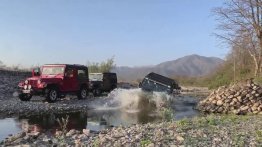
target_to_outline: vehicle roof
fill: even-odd
[[[91,74],[117,74],[115,73],[108,72],[105,72],[101,73],[88,73]]]
[[[105,72],[102,74],[115,74],[117,73],[109,72]]]
[[[91,74],[103,74],[101,73],[88,73]]]
[[[153,72],[149,73],[147,76],[146,74],[146,78],[149,78],[150,79],[158,82],[161,83],[168,85],[172,85],[176,83],[175,80],[169,78],[155,73]]]
[[[86,68],[88,68],[86,66],[78,64],[46,64],[42,66],[63,66],[75,68],[83,68],[81,69]]]

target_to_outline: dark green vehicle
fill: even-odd
[[[89,74],[90,86],[90,91],[94,93],[92,94],[95,96],[99,96],[103,93],[106,92],[110,92],[114,89],[117,88],[117,77],[116,73],[112,73],[106,72],[108,73],[91,73]]]
[[[181,88],[176,81],[167,77],[166,77],[152,72],[145,76],[145,77],[141,83],[140,82],[139,86],[142,90],[152,92],[152,91],[161,92],[165,92],[169,94],[171,94],[175,91],[177,91],[181,90]]]

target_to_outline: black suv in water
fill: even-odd
[[[93,92],[94,96],[98,96],[102,94],[104,92],[109,92],[116,88],[117,88],[117,77],[116,73],[112,73],[106,72],[108,73],[91,73],[89,74],[90,86],[90,91]]]
[[[177,83],[175,80],[171,79],[161,75],[152,72],[145,76],[145,77],[141,83],[139,85],[140,88],[145,91],[150,91],[163,92],[167,92],[168,94],[172,94],[174,90],[180,90],[181,88]]]

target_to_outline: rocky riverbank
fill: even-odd
[[[31,75],[30,74],[29,72],[16,71],[12,71],[4,70],[0,69],[0,100],[8,99],[13,96],[13,93],[17,90],[18,86],[17,86],[19,82],[23,80],[27,77]]]
[[[246,81],[248,82],[242,82],[228,87],[224,86],[219,88],[211,93],[208,97],[199,103],[197,108],[202,111],[206,112],[217,113],[224,113],[245,114],[249,113],[258,114],[262,114],[262,87],[251,80]]]
[[[139,125],[135,125],[128,127],[118,127],[101,131],[97,133],[93,133],[85,129],[82,131],[71,130],[67,132],[59,129],[55,134],[34,132],[24,132],[11,136],[2,142],[1,145],[6,146],[24,145],[31,146],[151,146],[179,146],[183,145],[188,146],[262,146],[262,116],[238,116],[234,115],[218,116],[211,115],[203,118],[195,118],[191,120],[187,119],[174,122],[166,122],[151,124]]]
[[[77,100],[79,99],[75,98],[64,99],[55,103],[48,103],[44,101],[44,98],[43,98],[38,97],[34,98],[30,101],[21,101],[17,98],[11,98],[8,100],[0,100],[0,106],[1,104],[0,111],[0,118],[23,115],[23,116],[30,115],[39,115],[53,113],[60,113],[71,112],[82,111],[86,111],[90,109],[89,104],[93,99]]]

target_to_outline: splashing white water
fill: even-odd
[[[172,96],[162,92],[145,92],[140,89],[116,89],[110,93],[108,97],[112,99],[112,101],[113,101],[119,104],[119,107],[124,108],[140,109],[145,106],[144,105],[145,103],[146,105],[148,101],[149,104],[153,104],[157,107],[155,108],[159,108],[166,104],[168,101],[172,99]]]

